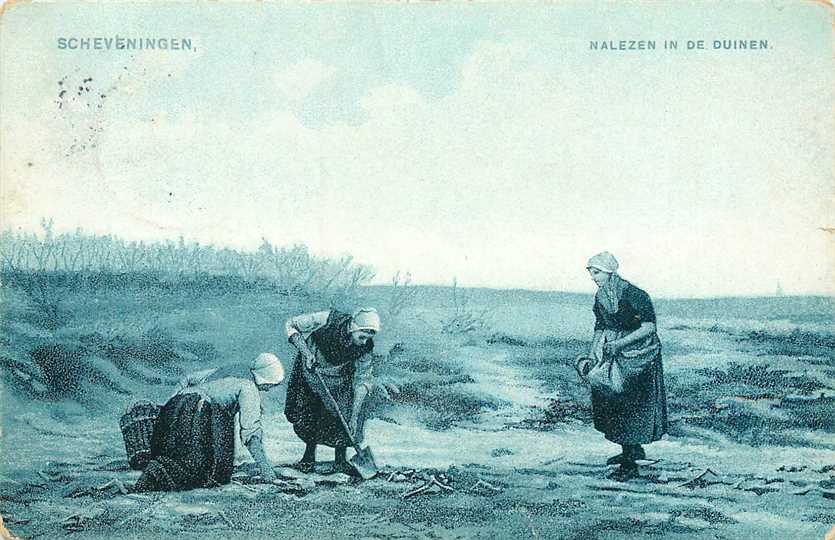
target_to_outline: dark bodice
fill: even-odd
[[[610,313],[596,300],[593,309],[596,317],[595,330],[607,330],[632,331],[638,329],[642,323],[648,322],[655,323],[656,319],[654,308],[648,293],[630,283],[624,290],[618,306],[618,310],[614,313]]]
[[[329,364],[337,366],[353,362],[373,350],[373,340],[368,340],[365,346],[355,346],[351,340],[349,331],[350,315],[332,310],[325,325],[310,334],[309,338],[315,345],[324,360]]]

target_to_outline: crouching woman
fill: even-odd
[[[649,295],[641,289],[621,278],[617,272],[618,262],[609,252],[602,252],[588,260],[587,269],[598,288],[593,309],[596,319],[591,357],[616,360],[624,376],[623,391],[615,395],[592,388],[592,399],[594,426],[610,441],[622,446],[621,453],[611,457],[607,463],[621,465],[613,477],[623,480],[638,476],[637,460],[646,458],[643,445],[659,440],[667,431],[667,408],[661,356],[661,345],[656,332],[656,315]]]
[[[278,358],[268,353],[262,353],[249,366],[234,365],[198,372],[183,379],[175,393],[163,407],[156,422],[151,441],[151,459],[134,487],[134,491],[175,491],[229,484],[233,470],[235,442],[235,415],[239,414],[240,438],[256,462],[263,480],[269,483],[277,478],[263,450],[261,421],[262,409],[259,391],[266,391],[279,385],[284,380],[284,370]]]
[[[295,432],[307,447],[297,467],[306,472],[313,470],[318,444],[335,448],[334,472],[352,472],[346,460],[346,449],[352,438],[357,442],[363,439],[362,407],[364,401],[374,386],[371,361],[374,345],[373,339],[380,329],[380,317],[374,308],[361,308],[351,315],[334,310],[298,315],[289,319],[285,326],[288,339],[298,350],[289,380],[284,414],[292,424]],[[340,414],[346,419],[351,433],[346,433],[339,418]],[[322,387],[323,381],[336,403],[332,403]]]

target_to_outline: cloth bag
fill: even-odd
[[[603,350],[604,344],[620,338],[629,332],[623,331],[606,330],[603,337],[592,352],[595,364],[588,373],[586,377],[592,388],[606,395],[615,396],[622,394],[631,382],[641,378],[660,356],[661,344],[655,333],[629,346],[618,354],[613,356],[604,355]]]
[[[622,394],[624,389],[624,378],[616,356],[605,357],[603,353],[603,345],[607,340],[605,335],[592,352],[593,358],[595,363],[587,375],[587,379],[592,388],[605,395],[614,396]]]
[[[624,379],[627,384],[634,380],[641,378],[654,366],[660,357],[661,349],[661,343],[656,333],[653,333],[636,343],[632,344],[618,354],[618,358]]]

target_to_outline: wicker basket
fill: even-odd
[[[129,464],[133,470],[142,470],[151,458],[151,440],[156,420],[162,407],[149,401],[139,401],[130,406],[120,420],[120,426],[123,436]]]

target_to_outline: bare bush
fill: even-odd
[[[457,279],[454,279],[451,290],[453,304],[452,308],[453,312],[451,317],[442,321],[442,333],[457,335],[461,335],[484,330],[488,328],[487,320],[489,315],[489,309],[474,310],[469,306],[470,298],[469,294],[459,289],[457,283]]]
[[[397,317],[404,309],[413,304],[419,292],[412,284],[412,275],[408,272],[402,275],[400,271],[397,271],[392,278],[388,306],[388,312],[390,316]]]
[[[335,259],[312,256],[305,245],[300,244],[284,247],[275,246],[265,239],[256,251],[242,251],[190,242],[181,237],[175,241],[147,242],[128,241],[109,235],[98,235],[86,233],[80,229],[70,233],[55,234],[53,230],[54,221],[42,220],[40,233],[6,231],[0,232],[0,273],[7,282],[24,273],[61,273],[78,275],[82,277],[98,273],[121,274],[148,273],[175,280],[210,275],[239,277],[245,282],[266,282],[289,294],[315,294],[327,297],[349,297],[354,295],[359,287],[367,284],[375,275],[370,267],[356,263],[350,255]],[[32,294],[38,294],[38,287],[33,285]]]

